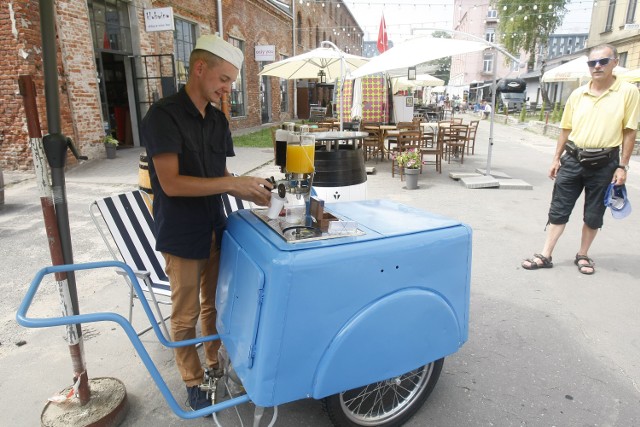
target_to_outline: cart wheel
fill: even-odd
[[[390,379],[329,396],[323,400],[323,405],[335,427],[371,426],[386,427],[401,426],[416,413],[429,396],[438,380],[443,366],[444,358],[442,358],[410,372]]]

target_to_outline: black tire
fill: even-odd
[[[323,399],[323,405],[335,427],[392,427],[401,426],[413,416],[423,404],[431,393],[437,382],[443,366],[444,357],[400,376],[329,396]]]

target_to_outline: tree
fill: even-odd
[[[538,50],[544,52],[550,35],[562,24],[568,0],[534,0],[533,2],[524,0],[497,0],[496,6],[499,14],[498,30],[500,35],[500,42],[511,54],[523,51],[529,55],[528,69],[533,70]],[[548,96],[544,85],[540,79],[540,86],[544,100],[548,102]],[[545,55],[540,58],[544,61]]]
[[[427,63],[436,70],[432,73],[432,75],[446,82],[450,79],[450,75],[451,57],[449,56],[447,57],[440,58]],[[448,32],[442,31],[436,31],[432,33],[432,37],[437,38],[451,38],[452,36]]]

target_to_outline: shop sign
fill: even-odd
[[[146,32],[169,31],[174,31],[174,24],[173,11],[172,7],[144,9],[145,25]]]
[[[255,48],[255,61],[261,61],[266,62],[275,61],[275,45],[256,45]]]

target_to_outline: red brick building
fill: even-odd
[[[106,132],[113,134],[124,145],[139,147],[138,124],[152,102],[177,90],[185,83],[188,70],[188,58],[198,36],[217,32],[244,51],[245,62],[228,103],[231,126],[234,131],[303,116],[310,102],[319,101],[314,82],[299,81],[296,89],[292,81],[257,76],[262,66],[315,48],[324,40],[330,40],[347,52],[361,54],[362,32],[351,13],[341,0],[307,0],[302,3],[297,0],[179,0],[158,1],[148,0],[59,0],[55,2],[60,102],[63,133],[74,140],[81,153],[96,159],[105,156],[101,141]],[[37,0],[8,0],[0,10],[0,42],[3,46],[0,64],[0,166],[9,170],[26,170],[32,167],[23,102],[18,89],[18,76],[31,74],[36,84],[38,107],[43,134],[47,132],[42,63],[39,5]],[[269,54],[263,61],[256,60],[256,54]]]

